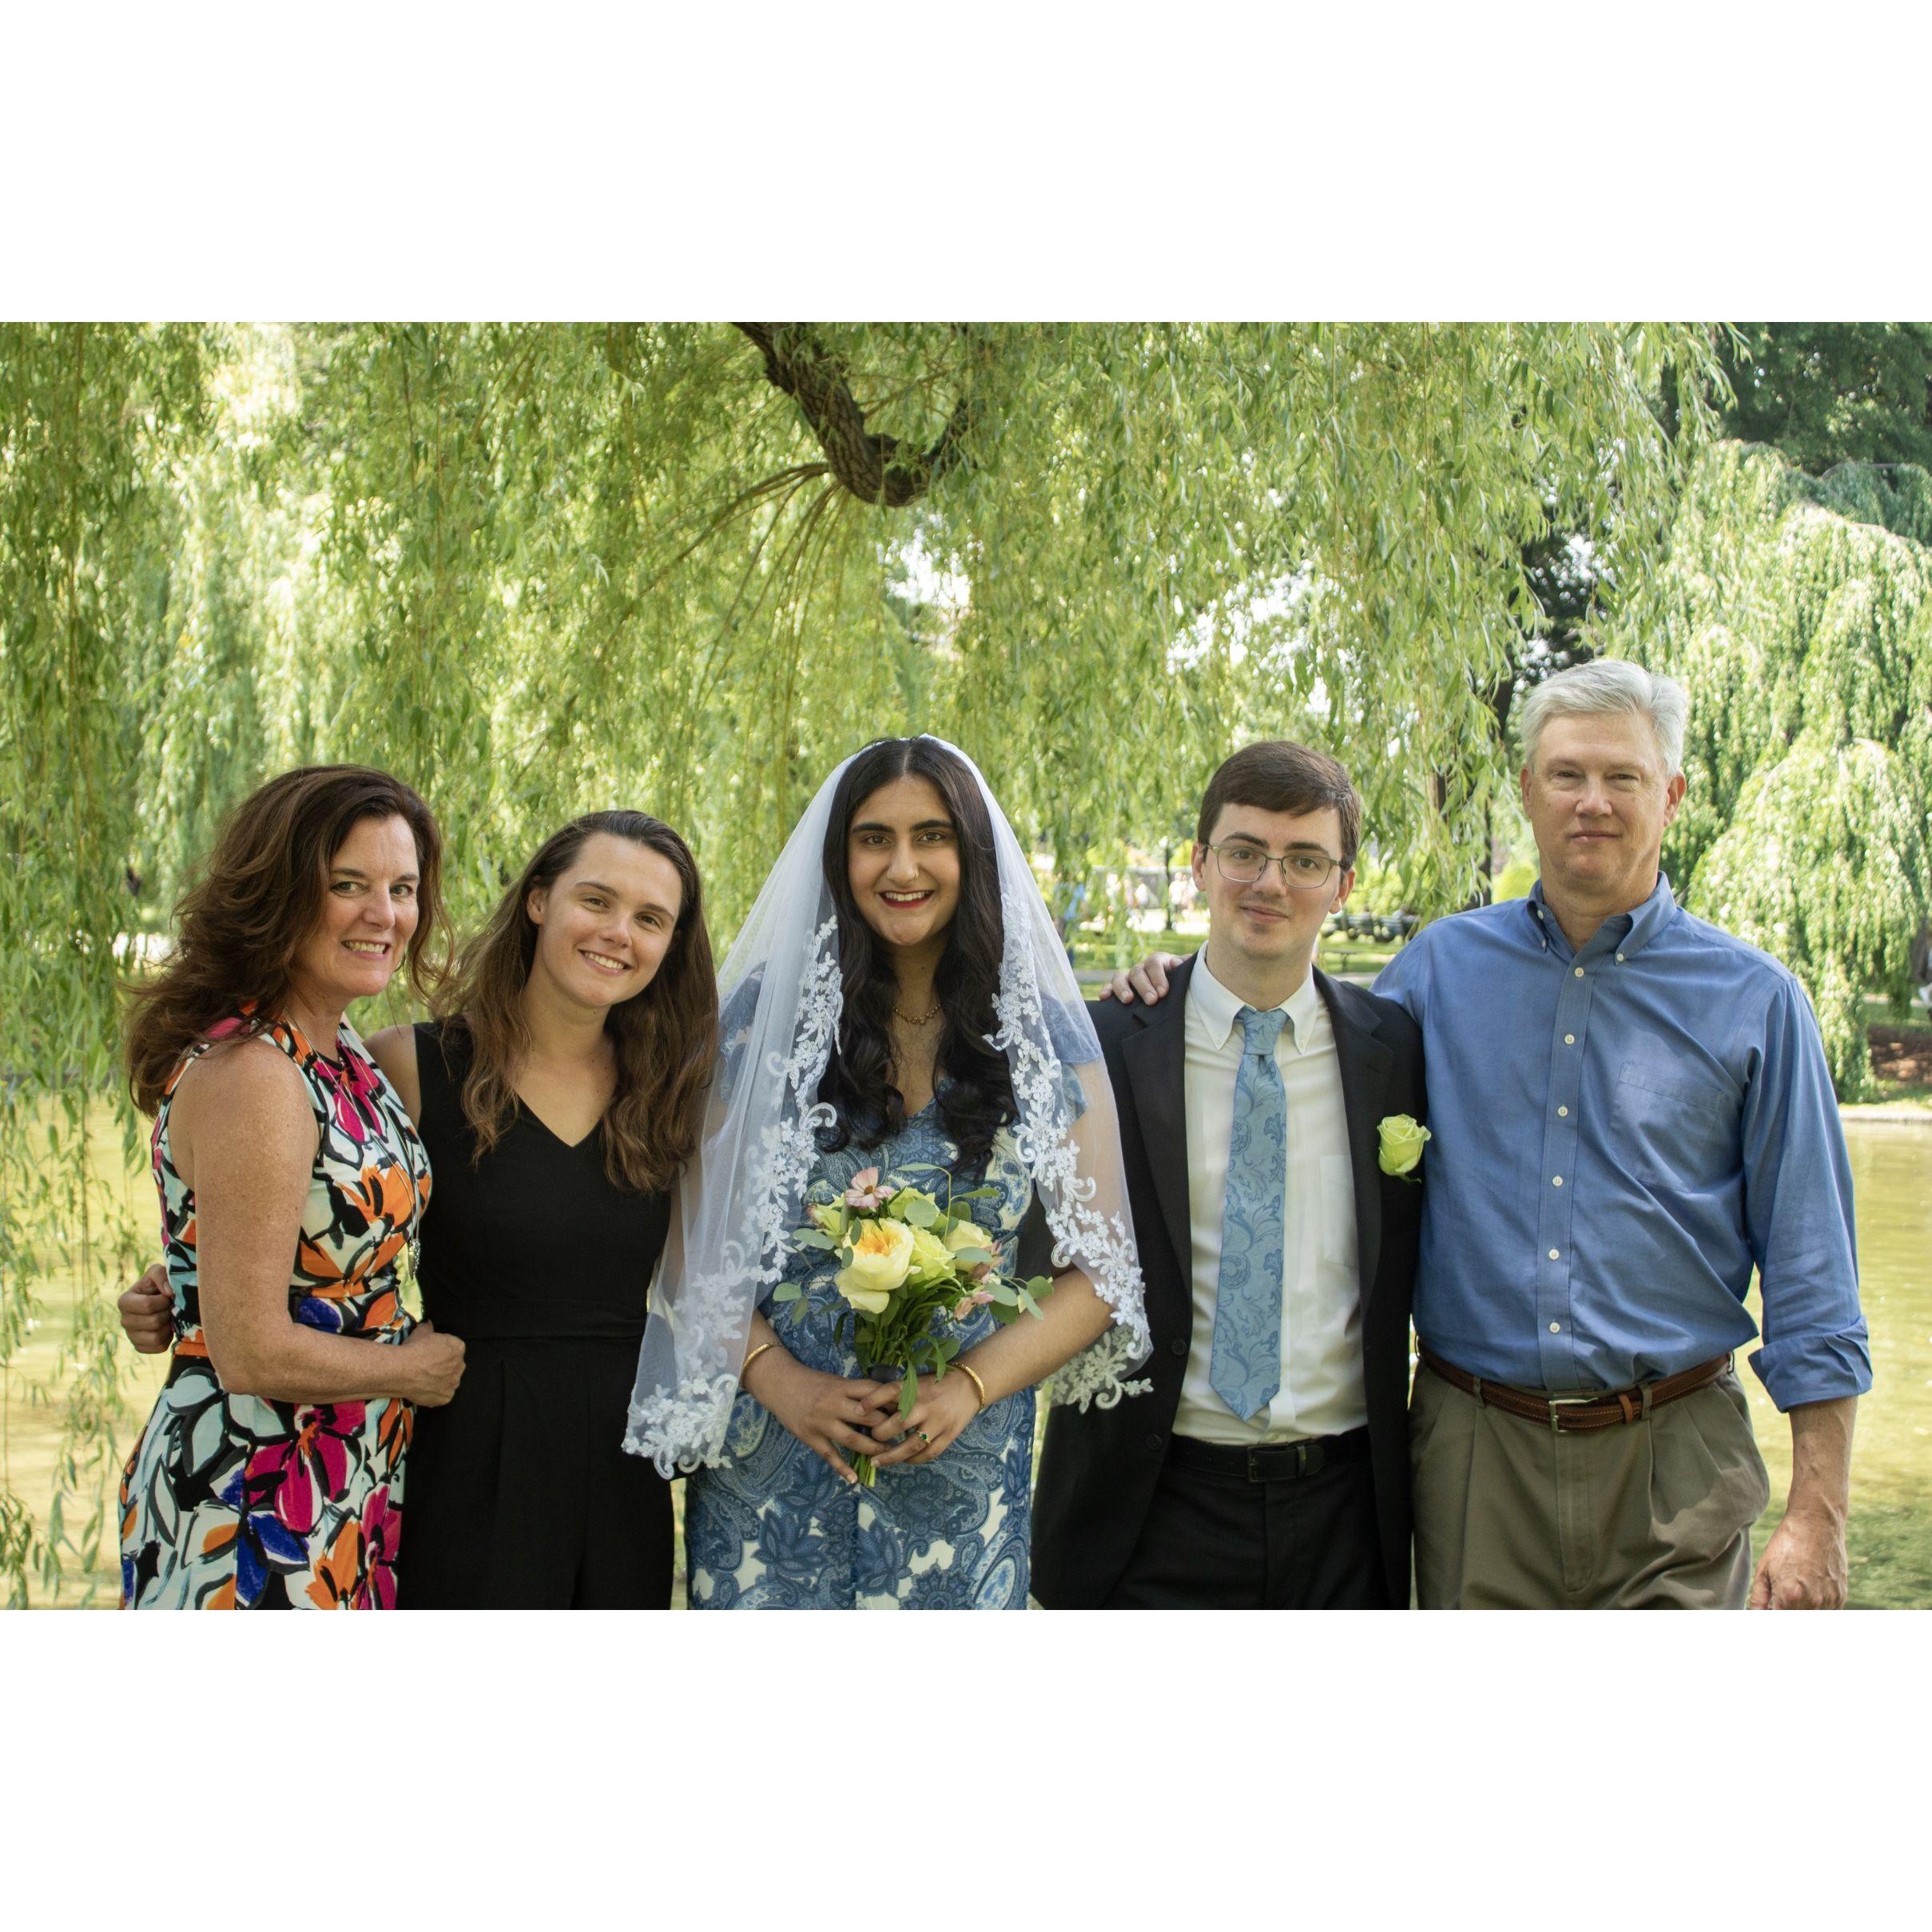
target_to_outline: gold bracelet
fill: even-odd
[[[758,1356],[775,1346],[775,1343],[768,1342],[753,1349],[745,1358],[741,1368],[738,1381],[740,1388],[745,1387],[745,1377],[753,1363],[757,1359]]]
[[[984,1384],[978,1374],[964,1360],[956,1360],[952,1366],[969,1377],[978,1393],[980,1409],[984,1410],[988,1405],[987,1393]]]

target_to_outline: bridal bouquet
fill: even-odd
[[[1022,1282],[997,1273],[991,1237],[972,1219],[968,1203],[994,1192],[985,1186],[955,1195],[944,1169],[923,1163],[908,1163],[904,1173],[940,1175],[945,1179],[945,1199],[900,1180],[883,1181],[877,1167],[861,1170],[839,1199],[809,1207],[809,1224],[793,1232],[797,1248],[834,1254],[842,1261],[834,1283],[847,1306],[839,1315],[838,1332],[872,1372],[896,1369],[904,1380],[898,1413],[908,1415],[917,1400],[916,1377],[924,1372],[941,1378],[961,1346],[957,1330],[980,1307],[990,1306],[995,1320],[1004,1324],[1027,1314],[1036,1317],[1052,1283],[1044,1276]],[[785,1281],[774,1291],[774,1302],[796,1302],[805,1292],[801,1284]],[[872,1458],[861,1454],[853,1461],[861,1483],[870,1488],[876,1479]]]

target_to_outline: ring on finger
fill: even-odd
[[[931,1438],[928,1433],[922,1429],[916,1432],[920,1441],[922,1445],[930,1446]]]

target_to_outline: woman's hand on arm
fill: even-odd
[[[877,1445],[867,1432],[883,1407],[897,1401],[898,1385],[858,1378],[849,1379],[810,1369],[790,1355],[762,1313],[754,1316],[748,1340],[748,1367],[741,1377],[741,1386],[758,1401],[793,1437],[819,1456],[846,1482],[857,1483],[847,1453],[874,1453]],[[763,1348],[755,1362],[749,1362],[749,1354]]]
[[[162,1353],[170,1347],[173,1340],[173,1296],[164,1262],[155,1262],[117,1298],[117,1307],[123,1332],[136,1351],[144,1354]]]
[[[1112,1313],[1083,1271],[1071,1268],[1057,1274],[1039,1318],[1024,1314],[958,1358],[943,1378],[921,1375],[919,1396],[910,1413],[902,1419],[895,1408],[874,1426],[875,1459],[881,1468],[896,1462],[930,1462],[956,1438],[980,1408],[980,1389],[960,1367],[969,1366],[984,1389],[986,1406],[1035,1385],[1099,1337],[1111,1322]],[[892,1446],[902,1433],[906,1439]]]
[[[462,1372],[463,1343],[425,1326],[400,1348],[325,1333],[293,1322],[288,1310],[289,1278],[312,1177],[317,1144],[316,1123],[299,1072],[276,1047],[247,1041],[207,1055],[189,1071],[177,1091],[170,1124],[177,1167],[195,1194],[197,1268],[201,1322],[215,1373],[229,1392],[302,1403],[401,1397],[433,1405],[448,1400]]]

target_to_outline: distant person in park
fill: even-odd
[[[434,977],[424,953],[439,924],[440,836],[422,799],[387,773],[350,765],[292,770],[258,789],[230,815],[201,879],[177,907],[173,956],[133,998],[125,1059],[135,1102],[155,1119],[151,1143],[163,1225],[173,1362],[121,1484],[123,1603],[131,1608],[391,1608],[413,1408],[448,1402],[464,1370],[463,1343],[409,1318],[397,1298],[397,1265],[429,1204],[430,1160],[399,1099],[344,1017],[352,1002],[382,992],[403,962],[420,992]]]
[[[1427,1161],[1414,1163],[1425,1107],[1419,1029],[1393,1002],[1330,978],[1312,965],[1318,932],[1352,890],[1362,805],[1343,767],[1320,752],[1290,742],[1261,742],[1238,751],[1214,772],[1200,805],[1191,875],[1210,919],[1203,951],[1158,976],[1167,1004],[1101,1004],[1094,1016],[1117,1099],[1153,1344],[1151,1393],[1111,1409],[1055,1410],[1047,1429],[1036,1508],[1035,1590],[1047,1608],[1401,1608],[1409,1604],[1409,1470],[1405,1422],[1409,1304]]]
[[[1521,787],[1542,868],[1530,896],[1442,919],[1414,937],[1377,983],[1421,1021],[1429,1059],[1433,1128],[1414,1318],[1422,1352],[1410,1410],[1418,1593],[1424,1607],[1838,1607],[1846,1600],[1848,1475],[1856,1397],[1871,1384],[1866,1330],[1858,1302],[1850,1167],[1816,1022],[1799,984],[1779,962],[1678,908],[1659,862],[1663,835],[1684,798],[1684,694],[1671,679],[1604,659],[1552,676],[1525,702]],[[1749,1360],[1792,1428],[1793,1477],[1787,1509],[1753,1575],[1748,1535],[1770,1486],[1731,1354],[1757,1332],[1743,1304],[1755,1269],[1760,1280],[1764,1344]]]
[[[687,1468],[686,1534],[694,1608],[1023,1608],[1028,1600],[1033,1387],[1058,1370],[1063,1396],[1112,1401],[1147,1350],[1140,1287],[1112,1096],[1085,1004],[1020,845],[976,768],[952,747],[925,737],[877,741],[840,765],[823,784],[779,856],[722,972],[723,1051],[703,1140],[682,1187],[638,1366],[630,1444],[665,1472]],[[1040,1197],[1063,1264],[1041,1315],[997,1327],[989,1308],[974,1310],[944,1377],[920,1377],[913,1407],[902,1417],[898,1381],[873,1374],[841,1330],[837,1258],[793,1243],[808,1202],[841,1195],[862,1174],[944,1191],[943,1179],[913,1166],[945,1170],[956,1191],[989,1187],[974,1214],[1007,1271],[1029,1203]],[[863,1453],[877,1464],[876,1487],[858,1485],[849,1459]],[[803,1286],[797,1299],[774,1300],[781,1281]]]
[[[654,817],[622,809],[579,817],[544,841],[464,952],[435,1003],[439,1019],[375,1034],[369,1048],[400,1095],[435,1167],[436,1210],[423,1226],[419,1282],[427,1314],[461,1331],[469,1351],[463,1385],[446,1407],[419,1414],[410,1454],[408,1529],[397,1564],[400,1608],[668,1608],[673,1582],[673,1520],[668,1485],[621,1446],[650,1275],[665,1242],[671,1184],[693,1148],[717,1036],[714,972],[696,864],[682,837]],[[153,1341],[139,1290],[123,1298],[124,1324],[139,1347]]]

